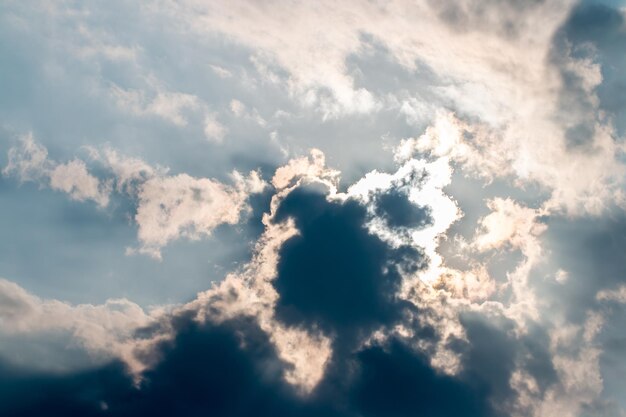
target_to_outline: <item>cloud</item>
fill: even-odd
[[[438,374],[424,357],[405,341],[392,338],[364,344],[364,338],[375,329],[389,327],[403,319],[402,310],[414,311],[410,304],[397,298],[403,271],[416,271],[423,255],[410,248],[395,248],[367,230],[367,209],[359,200],[334,198],[324,185],[325,167],[319,166],[321,182],[308,176],[309,169],[303,169],[275,195],[272,210],[266,218],[266,231],[257,245],[256,256],[241,274],[233,274],[192,302],[175,309],[144,330],[137,331],[138,341],[152,341],[135,359],[150,366],[141,375],[138,387],[114,365],[94,370],[96,375],[108,375],[99,382],[87,382],[93,395],[82,395],[81,381],[93,381],[92,372],[49,378],[3,371],[1,379],[17,387],[13,399],[2,400],[3,411],[37,414],[44,407],[50,412],[70,411],[84,414],[124,415],[155,412],[178,413],[210,412],[216,415],[248,415],[251,411],[285,415],[381,415],[393,404],[399,415],[428,411],[432,415],[453,415],[462,409],[471,415],[492,415],[492,410],[479,386],[458,377]],[[53,385],[58,388],[35,399],[27,394],[26,387],[43,386]],[[431,393],[418,400],[411,393],[424,391]],[[405,388],[387,392],[389,384]],[[155,338],[164,332],[171,337]]]
[[[246,178],[237,173],[232,174],[236,185],[231,187],[209,179],[198,179],[185,174],[152,178],[142,184],[138,193],[138,203],[135,220],[139,228],[138,237],[142,244],[140,251],[155,257],[160,258],[160,248],[166,245],[169,241],[183,237],[195,239],[208,235],[220,224],[235,224],[239,222],[241,213],[246,207],[246,203],[249,193],[257,193],[263,190],[264,183],[254,171]]]
[[[621,303],[626,302],[626,286],[620,286],[619,288],[612,290],[603,290],[599,292],[596,296],[597,300],[608,301],[615,301]]]
[[[495,199],[487,202],[487,206],[491,209],[491,213],[478,221],[480,231],[475,238],[473,243],[478,251],[482,251],[499,248],[505,246],[512,248],[518,248],[530,256],[531,245],[537,245],[536,236],[541,234],[546,230],[546,226],[536,219],[541,215],[541,211],[536,210],[521,206],[511,199]]]
[[[280,1],[268,7],[258,7],[252,2],[241,1],[227,4],[197,5],[192,16],[187,10],[194,2],[166,11],[181,21],[188,22],[198,34],[206,36],[207,26],[257,50],[262,59],[273,60],[289,73],[288,86],[305,104],[319,108],[327,118],[358,112],[374,112],[383,107],[386,99],[358,86],[346,65],[347,59],[364,45],[363,32],[384,46],[398,65],[414,71],[422,64],[435,73],[440,84],[431,87],[439,96],[439,107],[456,110],[466,136],[455,140],[457,145],[449,149],[475,172],[487,177],[513,176],[520,184],[539,183],[553,193],[546,207],[575,215],[590,213],[599,214],[612,204],[623,204],[620,189],[624,175],[620,157],[623,151],[611,121],[602,118],[596,91],[602,80],[599,65],[592,56],[578,56],[574,50],[562,46],[573,31],[559,31],[586,10],[575,8],[574,2],[538,2],[523,6],[508,2],[485,5],[470,1],[459,4],[424,2],[413,3],[391,2],[384,5],[357,2],[345,5],[323,4],[315,10],[304,4],[282,8]],[[570,135],[581,133],[583,124],[592,134],[588,147],[594,152],[581,152],[569,147]],[[581,102],[588,103],[582,113],[572,107]],[[398,102],[408,103],[395,92],[390,92]],[[282,34],[286,29],[292,34],[287,42]],[[586,172],[584,179],[575,174]],[[239,19],[224,18],[235,14]],[[417,24],[422,30],[412,30]]]
[[[196,110],[200,105],[197,97],[189,94],[166,92],[157,92],[155,96],[150,99],[145,97],[145,92],[136,90],[126,90],[114,85],[111,89],[111,93],[121,108],[139,116],[150,115],[158,116],[178,126],[183,126],[187,124],[187,120],[183,115],[184,110]]]
[[[191,24],[195,31],[204,36],[207,27],[226,34],[259,51],[258,56],[275,60],[290,73],[290,89],[303,97],[304,102],[318,106],[328,115],[375,110],[380,99],[367,90],[354,85],[354,80],[346,69],[345,59],[360,46],[362,33],[371,34],[387,45],[398,62],[407,68],[414,69],[418,59],[445,76],[486,87],[489,94],[497,94],[501,87],[514,89],[515,84],[523,80],[520,69],[509,75],[503,69],[518,65],[534,77],[540,77],[540,59],[531,56],[550,44],[550,35],[567,14],[569,2],[537,3],[527,7],[516,7],[510,4],[492,4],[488,10],[469,1],[459,5],[439,5],[427,1],[409,4],[398,1],[383,5],[357,2],[341,5],[322,3],[318,9],[304,4],[285,8],[280,1],[268,7],[259,7],[252,2],[241,1],[236,3],[207,5],[191,2],[176,8],[167,8],[167,13]],[[444,10],[457,10],[471,25],[473,30],[459,30],[462,25],[450,23],[450,15]],[[513,28],[520,28],[516,36],[501,36],[501,32]],[[535,26],[535,31],[520,30],[538,20],[545,24]],[[287,42],[282,35],[286,29],[292,35]],[[331,92],[330,101],[323,95],[326,88]],[[236,23],[225,16],[239,16]],[[192,5],[196,6],[194,15],[188,13]],[[412,30],[414,23],[424,30]],[[481,19],[489,21],[489,24],[480,24]],[[503,29],[503,21],[511,22]],[[493,97],[501,102],[504,97]],[[489,53],[496,50],[501,54]]]
[[[403,244],[420,248],[429,260],[429,265],[420,278],[431,281],[437,278],[441,272],[442,259],[437,250],[439,244],[445,233],[455,221],[461,218],[462,214],[453,198],[444,192],[444,187],[450,183],[452,172],[449,159],[444,157],[431,161],[416,158],[399,156],[401,151],[396,150],[397,161],[401,164],[396,172],[392,174],[374,171],[367,174],[348,189],[347,195],[368,203],[371,220],[369,226],[370,230],[389,243],[396,246]],[[411,227],[398,228],[389,223],[388,214],[381,217],[375,215],[380,211],[380,199],[389,193],[403,192],[411,210],[425,210],[431,215],[429,224],[416,224]]]
[[[553,141],[534,146],[504,131],[479,124],[469,124],[448,113],[438,115],[434,127],[429,128],[422,136],[405,140],[399,151],[401,156],[416,152],[429,152],[436,157],[446,156],[462,164],[467,171],[490,181],[499,177],[513,177],[519,185],[537,183],[551,192],[551,198],[544,202],[545,209],[556,212],[563,211],[570,215],[601,214],[613,205],[622,206],[621,178],[624,168],[619,159],[623,151],[620,143],[615,141],[613,129],[610,125],[598,125],[591,146],[594,152],[586,153],[570,150],[559,127],[546,125],[541,128],[542,135],[552,135]],[[586,172],[584,178],[579,177],[578,172]]]
[[[209,412],[219,416],[241,416],[261,413],[270,415],[324,415],[335,416],[366,415],[376,416],[393,406],[399,415],[424,411],[436,416],[447,416],[463,410],[471,415],[490,415],[485,404],[475,396],[473,389],[446,377],[441,377],[432,372],[421,360],[399,344],[391,345],[389,350],[379,347],[369,348],[350,357],[354,364],[360,370],[358,374],[337,374],[338,381],[329,380],[327,389],[307,400],[300,397],[281,381],[282,364],[277,359],[266,337],[254,324],[244,320],[233,321],[219,325],[198,325],[186,319],[178,322],[176,343],[165,343],[159,348],[165,359],[145,376],[144,382],[136,390],[117,366],[108,366],[95,371],[74,375],[50,377],[30,374],[8,373],[3,369],[1,380],[3,387],[12,384],[13,396],[2,395],[1,411],[26,415],[36,415],[41,412],[125,416],[136,414],[170,414],[183,415]],[[390,384],[406,387],[399,391],[387,391]],[[434,394],[416,398],[411,393],[424,391]],[[339,403],[335,402],[338,395],[346,400]],[[31,388],[37,388],[38,395],[32,395]]]
[[[338,172],[325,166],[324,155],[315,150],[310,158],[295,159],[278,170],[273,180],[275,194],[263,221],[265,227],[250,262],[190,302],[149,316],[125,302],[110,302],[102,306],[70,306],[54,301],[40,301],[13,284],[5,283],[5,317],[28,316],[39,309],[61,326],[74,329],[75,321],[64,322],[66,314],[94,331],[84,333],[91,342],[121,332],[124,355],[117,353],[135,372],[134,377],[125,376],[117,364],[57,377],[26,375],[5,366],[0,378],[18,387],[14,398],[2,402],[3,410],[31,415],[46,407],[51,412],[70,410],[84,414],[132,415],[153,412],[246,415],[252,410],[284,415],[375,415],[428,413],[443,416],[456,415],[460,410],[476,416],[520,415],[547,416],[557,411],[571,417],[595,401],[603,390],[599,370],[600,350],[593,345],[603,325],[603,316],[589,311],[583,324],[571,324],[561,315],[544,318],[527,312],[519,316],[516,309],[530,308],[522,296],[532,289],[528,271],[537,261],[528,243],[543,233],[537,212],[509,200],[493,200],[475,235],[475,250],[485,252],[517,247],[526,256],[509,278],[514,293],[508,299],[491,290],[477,297],[467,271],[459,270],[456,284],[447,286],[429,278],[431,258],[416,236],[430,236],[432,249],[437,256],[438,239],[459,215],[457,206],[442,190],[451,177],[447,158],[432,163],[411,159],[401,163],[396,173],[371,172],[344,193],[337,191]],[[392,192],[395,198],[406,198],[404,209],[425,208],[433,216],[426,222],[390,224],[386,212],[380,213],[380,198]],[[182,190],[203,186],[188,176],[153,176],[138,185],[139,195],[153,179],[159,187],[183,181]],[[33,399],[27,389],[52,383],[60,388]],[[94,381],[95,375],[109,375],[88,385],[93,395],[83,394],[78,381]],[[434,210],[431,204],[447,204],[451,211]],[[381,223],[388,233],[405,231],[389,236],[371,225]],[[147,173],[146,167],[131,160],[138,173]],[[132,326],[117,328],[113,316]],[[234,183],[254,188],[243,176]],[[194,206],[185,193],[177,201]],[[142,178],[126,170],[124,178]],[[439,272],[449,270],[446,264],[438,264]],[[58,313],[47,306],[61,305]],[[97,324],[103,316],[107,326]],[[204,184],[213,192],[214,183]]]
[[[222,125],[215,117],[214,115],[207,115],[205,119],[204,131],[207,138],[212,141],[221,142],[224,138],[227,132],[227,128]]]
[[[76,159],[64,164],[60,164],[48,158],[47,149],[35,141],[32,134],[20,137],[20,143],[9,150],[8,163],[2,172],[5,176],[15,176],[22,182],[31,181],[46,185],[55,190],[61,191],[69,195],[71,199],[79,201],[92,200],[100,206],[105,208],[109,203],[109,198],[111,190],[110,183],[100,180],[89,173],[83,161]]]
[[[131,194],[136,194],[138,186],[150,179],[156,176],[163,176],[167,174],[168,169],[163,167],[153,167],[141,159],[135,158],[120,154],[118,151],[110,147],[105,147],[101,150],[91,147],[87,149],[92,158],[105,164],[115,177],[116,191]]]
[[[153,414],[388,416],[393,415],[494,415],[546,417],[619,414],[621,352],[619,334],[623,297],[624,111],[619,92],[623,90],[624,12],[613,7],[569,1],[424,1],[286,3],[179,1],[138,6],[119,0],[104,5],[11,3],[2,14],[0,36],[17,41],[0,47],[6,58],[2,125],[43,136],[58,162],[31,136],[12,148],[3,175],[60,191],[74,200],[95,202],[115,215],[125,210],[137,232],[137,244],[127,250],[157,257],[174,241],[206,239],[228,225],[254,229],[251,255],[194,299],[152,315],[126,299],[93,304],[72,304],[34,296],[16,284],[0,280],[0,315],[15,341],[52,330],[95,355],[122,361],[64,375],[37,374],[0,362],[0,411],[10,414],[140,415]],[[88,142],[89,159],[55,156]],[[254,198],[266,199],[267,211],[257,208]],[[268,187],[260,171],[274,174]]]
[[[198,114],[203,115],[203,131],[207,140],[218,143],[222,142],[229,129],[219,122],[215,113],[209,111],[207,104],[195,95],[184,93],[167,91],[160,87],[157,81],[148,78],[149,91],[126,89],[113,85],[110,89],[111,94],[119,107],[126,112],[139,116],[157,116],[179,127],[187,126],[190,118],[196,118]]]
[[[134,334],[137,329],[153,324],[156,319],[138,305],[126,299],[111,299],[100,305],[84,304],[74,305],[54,299],[42,299],[31,294],[15,283],[4,279],[0,279],[0,298],[1,302],[0,314],[1,332],[4,338],[15,338],[21,335],[30,335],[57,333],[71,335],[68,344],[75,344],[90,353],[96,364],[100,365],[114,358],[123,358],[131,368],[140,364],[133,356],[133,350],[137,345]]]
[[[70,198],[79,201],[84,201],[90,199],[96,202],[101,206],[106,206],[108,202],[109,185],[105,183],[103,188],[101,182],[94,176],[89,174],[83,161],[78,160],[74,160],[67,163],[56,166],[53,171],[49,173],[50,187],[55,190],[59,190],[69,194]]]
[[[393,296],[399,289],[402,277],[395,268],[402,268],[403,257],[419,265],[420,255],[407,246],[396,251],[388,250],[383,242],[368,233],[363,227],[366,216],[366,211],[355,202],[328,203],[322,194],[314,191],[293,190],[281,203],[275,217],[276,222],[292,216],[299,234],[284,243],[279,255],[280,259],[274,285],[279,295],[277,307],[279,318],[288,324],[305,324],[309,326],[319,326],[329,332],[339,329],[345,334],[351,329],[387,324],[398,310]]]
[[[196,240],[209,235],[218,225],[238,223],[243,212],[248,209],[247,202],[249,195],[262,192],[266,184],[255,170],[246,177],[235,171],[231,174],[232,186],[207,178],[196,178],[187,174],[167,175],[168,168],[151,166],[139,159],[120,155],[116,150],[106,147],[101,151],[92,147],[87,148],[91,158],[103,164],[113,174],[112,178],[101,180],[89,172],[84,161],[76,159],[62,165],[48,158],[47,149],[30,135],[21,138],[20,145],[9,149],[9,162],[3,171],[3,175],[15,175],[22,181],[35,181],[66,193],[73,199],[78,201],[93,200],[103,207],[107,206],[114,186],[117,192],[136,200],[136,211],[134,219],[138,227],[138,238],[142,245],[137,250],[158,259],[162,258],[159,250],[173,240],[184,238]],[[128,253],[133,253],[135,249],[130,248]]]
[[[137,236],[142,245],[137,249],[129,248],[128,253],[138,251],[149,255],[157,259],[161,258],[160,249],[173,240],[184,238],[196,240],[210,235],[215,228],[223,224],[235,224],[240,221],[242,213],[248,210],[247,200],[250,194],[260,193],[267,185],[255,170],[246,177],[235,171],[231,175],[232,187],[213,179],[193,177],[187,174],[167,175],[168,169],[161,167],[153,167],[138,159],[119,155],[116,151],[106,148],[101,152],[95,149],[91,150],[92,157],[106,164],[116,176],[115,183],[118,190],[128,193],[131,197],[136,199],[136,211],[134,219],[138,227]]]

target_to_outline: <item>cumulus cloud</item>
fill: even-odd
[[[116,150],[106,147],[102,151],[92,147],[87,149],[93,159],[103,164],[114,175],[107,179],[100,179],[89,172],[84,161],[76,159],[64,164],[60,164],[48,158],[47,149],[29,135],[21,138],[20,144],[9,149],[9,161],[2,174],[15,176],[21,181],[35,181],[66,193],[73,199],[78,201],[93,200],[103,207],[108,205],[112,189],[136,200],[136,211],[134,219],[138,227],[138,238],[142,245],[137,249],[129,248],[128,254],[137,250],[160,260],[160,249],[173,240],[181,238],[197,239],[209,235],[220,224],[238,224],[242,214],[248,207],[246,203],[249,195],[263,191],[266,184],[255,170],[245,177],[235,170],[231,175],[233,185],[227,185],[213,179],[192,177],[186,174],[168,175],[168,169],[163,167],[153,167],[140,159],[120,155]]]
[[[433,415],[451,415],[463,410],[471,415],[525,415],[546,416],[557,411],[572,416],[597,399],[603,388],[598,366],[601,351],[593,345],[603,324],[603,316],[590,312],[583,324],[570,324],[561,315],[548,319],[529,312],[528,296],[531,292],[528,269],[537,262],[538,238],[544,231],[537,211],[508,200],[493,200],[488,204],[492,212],[481,219],[471,248],[479,252],[518,249],[526,256],[508,278],[514,294],[509,298],[497,298],[486,269],[454,270],[443,263],[438,251],[439,239],[459,216],[458,206],[442,189],[449,181],[451,168],[446,157],[432,163],[412,158],[402,162],[396,173],[372,172],[342,193],[337,189],[339,172],[326,167],[323,153],[313,151],[310,158],[297,158],[277,170],[272,182],[276,191],[263,221],[266,229],[255,246],[253,260],[192,301],[152,317],[125,301],[111,301],[103,306],[72,306],[54,301],[42,301],[5,281],[3,316],[12,319],[16,329],[30,329],[41,310],[62,327],[74,329],[77,318],[95,332],[85,332],[95,344],[103,334],[123,334],[123,359],[137,372],[132,379],[111,367],[99,371],[114,374],[95,400],[61,394],[76,410],[102,410],[102,402],[113,415],[151,411],[157,404],[175,412],[183,407],[234,415],[250,411],[234,407],[230,395],[275,413],[323,413],[327,415],[378,415],[394,404],[409,414],[426,411]],[[200,195],[181,194],[170,212],[196,208],[194,201],[210,204],[202,199],[203,185],[214,192],[215,183],[192,182],[191,177],[155,176],[138,186],[139,196],[152,180],[161,188],[171,181],[190,181]],[[389,222],[389,212],[380,211],[381,198],[393,192],[414,209],[429,210],[425,221]],[[187,395],[171,387],[196,385],[220,394],[213,397]],[[431,399],[417,402],[413,396],[395,392],[401,386],[416,391],[428,385]],[[234,180],[241,187],[254,189],[262,184],[240,176]],[[131,402],[124,393],[135,384],[140,390]],[[202,221],[188,225],[191,233],[202,233]],[[71,384],[75,376],[60,377],[57,384]],[[30,403],[28,410],[37,410],[47,401]],[[145,173],[145,167],[132,160],[128,164]],[[21,403],[9,400],[3,407],[19,407]],[[101,314],[108,325],[98,325]],[[126,178],[139,178],[126,170]],[[437,204],[449,210],[434,210]],[[114,317],[120,317],[121,331]]]
[[[153,324],[156,319],[138,305],[126,299],[111,299],[100,305],[84,304],[74,305],[54,299],[42,299],[28,292],[17,284],[5,279],[0,279],[0,322],[2,326],[1,332],[5,338],[27,335],[58,333],[70,335],[69,344],[76,344],[91,354],[98,365],[112,358],[122,358],[132,367],[140,365],[133,355],[133,350],[137,345],[133,335],[137,329]]]
[[[141,251],[160,258],[159,249],[172,240],[184,237],[197,240],[204,235],[208,235],[220,224],[238,224],[241,213],[246,207],[246,201],[249,194],[261,192],[265,184],[255,171],[246,178],[235,172],[233,176],[235,186],[227,186],[216,181],[204,178],[195,178],[185,174],[152,178],[141,185],[138,195],[138,204],[135,219],[138,226],[138,237],[142,244]]]
[[[542,21],[533,31],[520,31],[514,36],[501,36],[501,32],[487,29],[498,25],[482,25],[475,23],[486,16],[472,1],[464,2],[464,6],[441,6],[427,1],[409,4],[398,1],[383,5],[361,2],[340,5],[324,3],[317,8],[304,4],[284,8],[279,1],[268,8],[260,7],[253,2],[241,1],[227,4],[190,4],[166,10],[191,25],[196,31],[203,34],[207,27],[226,33],[268,55],[289,71],[292,88],[308,103],[318,105],[328,114],[350,112],[373,111],[380,100],[369,91],[356,86],[345,65],[345,58],[360,47],[361,33],[368,33],[382,40],[389,48],[398,62],[409,68],[415,68],[417,60],[421,60],[444,75],[484,89],[490,96],[484,99],[497,102],[497,106],[506,106],[502,90],[515,91],[519,84],[541,79],[541,50],[549,47],[553,31],[567,15],[569,2],[540,3],[511,12],[511,5],[493,5],[489,20],[512,15],[509,28],[522,28],[531,22]],[[465,21],[472,22],[473,30],[458,30],[459,24],[450,22],[452,14],[441,10],[459,10],[458,16],[464,15]],[[324,88],[331,91],[331,101],[324,99]],[[236,14],[244,23],[225,18]],[[191,15],[187,6],[196,5],[195,15]],[[291,34],[289,42],[285,40],[283,34],[286,29]],[[511,74],[504,68],[515,68],[515,64],[520,66]],[[412,30],[415,24],[424,29],[419,31]]]
[[[134,219],[138,227],[138,238],[141,243],[139,249],[129,248],[128,253],[132,253],[137,250],[158,259],[162,258],[159,250],[173,240],[184,238],[196,240],[209,235],[218,225],[238,223],[243,212],[248,209],[247,202],[249,195],[263,191],[266,184],[255,170],[246,177],[235,171],[231,175],[233,185],[227,185],[213,179],[193,177],[187,174],[167,175],[168,169],[159,167],[155,168],[138,159],[121,156],[113,150],[105,149],[101,154],[96,150],[92,150],[92,155],[109,166],[116,175],[115,183],[118,189],[125,191],[138,201]]]
[[[613,205],[622,206],[621,180],[624,168],[619,159],[623,152],[622,145],[615,141],[615,135],[611,126],[597,126],[597,131],[589,147],[594,151],[590,153],[571,151],[566,142],[563,130],[555,126],[544,126],[540,129],[543,136],[548,135],[551,141],[533,144],[500,129],[493,129],[485,125],[469,124],[448,113],[438,115],[434,126],[430,128],[420,138],[404,140],[399,151],[401,157],[415,151],[429,152],[438,157],[447,156],[460,163],[470,172],[490,181],[499,177],[513,177],[520,185],[538,183],[552,193],[551,198],[544,202],[546,210],[565,212],[572,215],[581,215],[587,213],[598,215]],[[585,172],[585,177],[580,177],[579,172]]]
[[[115,394],[129,389],[129,381],[121,377],[113,378],[112,386],[105,385],[97,402],[72,403],[79,410],[92,410],[104,402],[108,411],[124,414],[130,410],[149,410],[160,397],[175,411],[181,406],[181,397],[170,390],[167,396],[160,394],[161,387],[179,379],[170,373],[170,369],[189,369],[186,380],[208,388],[219,381],[222,387],[227,375],[230,381],[216,399],[235,391],[240,399],[251,395],[248,405],[259,389],[269,393],[258,407],[291,414],[299,410],[327,410],[326,414],[370,413],[395,401],[410,413],[427,408],[437,415],[446,415],[459,407],[476,415],[491,414],[490,407],[470,380],[438,375],[423,357],[403,340],[392,338],[364,345],[369,332],[387,328],[403,320],[403,311],[412,312],[414,307],[397,297],[405,273],[414,273],[422,269],[427,259],[416,248],[391,245],[367,230],[368,210],[361,200],[345,195],[340,197],[326,185],[326,178],[335,178],[337,174],[323,165],[323,155],[314,152],[314,159],[295,161],[281,171],[282,187],[278,187],[270,211],[265,218],[266,231],[257,244],[254,258],[241,272],[232,274],[212,289],[198,295],[197,299],[162,316],[140,341],[145,348],[133,360],[148,366],[139,379],[139,396],[134,406]],[[433,387],[433,395],[456,398],[455,403],[433,400],[415,402],[412,396],[379,395],[381,375],[387,383],[407,383],[414,389],[426,385]],[[209,402],[193,397],[186,405],[200,410],[219,409],[230,415],[238,414],[231,403]],[[213,369],[208,380],[200,376],[198,364],[187,368],[186,361],[200,361],[199,352]],[[338,393],[349,402],[351,411],[346,410],[334,399]],[[15,403],[11,401],[2,406],[10,410]],[[37,411],[39,402],[29,405]],[[411,368],[408,381],[404,371]],[[65,385],[70,377],[57,382]]]
[[[76,159],[64,164],[60,164],[48,158],[48,153],[46,148],[34,140],[32,134],[20,137],[20,143],[9,150],[7,166],[2,171],[5,176],[16,176],[21,182],[30,181],[37,182],[43,186],[48,186],[52,189],[67,193],[71,199],[79,201],[91,200],[102,207],[108,206],[111,189],[110,183],[101,180],[89,173],[84,162]]]
[[[607,343],[616,306],[625,301],[623,278],[624,140],[623,103],[606,89],[622,90],[624,11],[566,0],[531,2],[500,1],[334,2],[207,2],[184,0],[134,8],[124,1],[114,2],[138,22],[168,29],[157,35],[138,29],[93,30],[99,17],[112,27],[107,6],[79,6],[66,2],[41,8],[52,29],[36,32],[37,44],[48,36],[89,75],[83,81],[92,101],[107,102],[97,124],[112,136],[134,139],[129,147],[147,159],[126,156],[111,146],[88,147],[90,159],[58,163],[29,135],[10,150],[3,174],[59,191],[78,201],[90,200],[105,208],[118,199],[130,199],[138,246],[127,249],[160,259],[162,250],[177,239],[206,239],[221,225],[241,224],[251,214],[259,234],[249,258],[191,301],[153,314],[124,299],[89,306],[38,298],[12,282],[0,280],[0,319],[5,333],[20,336],[53,330],[68,333],[83,349],[116,362],[83,372],[56,376],[28,374],[0,360],[0,411],[10,414],[123,415],[152,414],[387,416],[391,415],[568,417],[622,413],[608,391],[607,352],[620,343]],[[72,76],[64,73],[71,66],[45,57],[36,76],[51,85]],[[2,21],[16,33],[29,26],[22,14],[33,6],[12,6]],[[250,196],[263,193],[268,206],[252,213]],[[153,165],[158,148],[175,169]],[[334,165],[348,159],[347,180]],[[318,148],[302,156],[310,135]],[[267,185],[257,168],[274,173]],[[168,144],[151,138],[163,129]],[[183,160],[195,169],[186,174]]]
[[[619,12],[605,7],[579,7],[572,1],[538,2],[523,6],[509,2],[480,5],[468,0],[456,5],[424,1],[409,4],[399,1],[381,5],[357,1],[339,5],[324,3],[314,8],[304,3],[287,7],[280,1],[263,8],[250,1],[204,4],[190,0],[180,4],[158,3],[142,11],[152,18],[169,21],[175,36],[185,36],[177,28],[188,28],[205,43],[220,35],[251,51],[250,59],[265,80],[249,81],[256,89],[259,83],[278,79],[291,97],[322,112],[327,118],[347,117],[354,114],[393,110],[406,113],[410,124],[421,127],[435,114],[454,110],[462,137],[454,140],[453,158],[461,159],[469,170],[485,178],[512,176],[523,186],[537,182],[553,193],[545,206],[571,214],[600,213],[613,204],[623,204],[620,189],[623,174],[620,159],[623,149],[612,118],[604,117],[606,105],[599,96],[604,74],[612,70],[604,64],[602,50],[614,45],[600,36],[582,35],[575,25],[586,25],[585,15],[606,19],[610,24],[605,30],[615,32],[622,18]],[[132,62],[136,85],[126,87],[116,79],[106,88],[126,113],[157,116],[180,127],[193,120],[209,141],[220,142],[230,130],[205,95],[190,93],[188,88],[175,88],[149,68],[142,67],[147,56],[138,56]],[[379,93],[358,84],[360,68],[352,68],[349,61],[374,43],[386,50],[393,64],[412,75],[432,74],[431,84],[416,90],[405,85]],[[81,30],[89,33],[84,42],[99,46],[112,44],[117,36],[104,30],[86,29],[84,23]],[[50,6],[45,9],[54,18],[83,19],[81,13]],[[229,96],[222,105],[225,109],[234,103],[241,116],[243,100]],[[223,75],[227,64],[215,61],[207,67]],[[582,147],[571,146],[573,136],[586,137]],[[122,38],[117,47],[141,51]],[[250,75],[241,70],[246,84]],[[283,35],[287,29],[291,35],[287,40]]]

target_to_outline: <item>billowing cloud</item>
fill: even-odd
[[[122,415],[158,409],[180,412],[181,408],[233,415],[249,413],[248,406],[261,407],[269,412],[350,415],[378,415],[393,407],[402,415],[428,411],[431,415],[453,415],[463,410],[471,415],[528,415],[547,416],[557,411],[572,416],[598,399],[603,385],[599,372],[599,350],[592,345],[604,322],[601,315],[590,312],[582,325],[562,323],[562,316],[547,320],[526,311],[521,315],[516,311],[533,307],[523,296],[530,290],[529,271],[537,255],[528,245],[544,231],[536,212],[507,200],[494,200],[490,205],[492,212],[482,219],[472,247],[479,252],[498,250],[520,250],[526,257],[508,278],[514,294],[506,299],[489,290],[478,299],[458,285],[471,286],[471,272],[459,271],[454,284],[446,285],[429,277],[432,259],[412,234],[431,229],[431,240],[445,231],[435,218],[398,225],[389,222],[388,213],[379,211],[380,198],[394,189],[412,208],[438,215],[429,204],[446,197],[441,188],[441,165],[410,159],[393,175],[374,171],[344,194],[335,189],[338,172],[326,168],[323,155],[316,151],[311,158],[292,161],[277,172],[271,211],[264,217],[265,231],[249,264],[191,302],[151,316],[135,309],[138,320],[120,320],[133,326],[124,329],[124,352],[117,355],[136,371],[132,378],[111,367],[99,371],[117,375],[98,389],[97,399],[61,393],[63,407],[95,413]],[[116,309],[125,302],[109,301],[104,307],[85,307],[38,300],[14,284],[4,282],[10,307],[2,313],[24,331],[31,325],[32,312],[60,305],[60,316],[82,317],[88,328],[98,325],[101,313],[112,324],[109,314],[131,312],[133,308]],[[45,397],[24,408],[16,401],[6,402],[5,409],[34,413],[54,398]],[[375,228],[375,223],[396,231],[395,239]],[[79,376],[69,375],[54,383],[64,386]],[[425,398],[407,394],[414,391],[430,393]],[[242,407],[233,398],[247,398]],[[58,319],[59,326],[76,326]],[[191,391],[173,386],[197,387]],[[128,390],[139,390],[129,398]],[[214,393],[208,396],[192,392]]]
[[[392,328],[406,319],[405,314],[419,314],[411,304],[399,297],[403,274],[415,274],[428,262],[416,247],[393,247],[367,229],[368,211],[363,203],[351,197],[336,198],[324,183],[327,169],[323,166],[323,156],[315,153],[320,181],[301,160],[299,171],[291,171],[296,184],[285,183],[274,198],[272,211],[266,218],[266,230],[256,249],[256,258],[239,274],[231,275],[213,289],[199,295],[197,299],[147,323],[138,333],[135,361],[147,364],[148,369],[140,374],[139,396],[129,402],[121,392],[132,389],[131,380],[120,374],[100,389],[98,398],[66,402],[64,406],[96,413],[115,413],[146,412],[154,407],[175,412],[182,406],[232,415],[248,413],[250,407],[291,414],[298,411],[315,414],[321,410],[338,415],[361,413],[376,415],[395,402],[407,412],[429,410],[436,415],[448,415],[462,409],[474,415],[491,414],[487,399],[471,381],[456,377],[439,375],[407,340],[393,336],[388,340],[366,341],[372,332]],[[203,387],[216,396],[188,396],[170,391],[165,397],[161,391],[180,378],[180,369],[187,369],[184,383]],[[412,395],[380,392],[382,378],[395,384],[405,384],[411,390],[428,385],[433,392],[425,401],[416,401]],[[14,401],[5,402],[5,409],[33,413],[50,400],[45,397],[23,409]],[[206,375],[196,363],[189,368],[184,362],[201,360],[214,370]],[[231,395],[241,399],[251,395],[244,409],[230,401]],[[75,377],[70,376],[57,381],[62,387]],[[453,402],[438,400],[451,396],[457,400]],[[259,390],[268,394],[259,398]],[[166,402],[158,407],[159,398]]]
[[[159,257],[159,249],[172,240],[184,237],[195,239],[208,234],[220,224],[234,224],[239,221],[241,213],[246,206],[246,200],[249,194],[261,192],[265,184],[254,171],[247,179],[237,173],[233,173],[234,187],[230,187],[209,179],[197,179],[185,174],[150,179],[141,185],[138,195],[138,205],[135,220],[139,228],[138,237],[142,244],[140,251]]]
[[[95,358],[95,363],[100,364],[112,358],[120,358],[126,360],[131,367],[137,366],[139,362],[133,357],[133,350],[137,345],[134,333],[140,328],[153,324],[156,319],[138,305],[126,299],[111,299],[100,305],[85,304],[75,305],[52,299],[42,299],[28,292],[15,283],[4,279],[0,279],[0,320],[3,338],[8,339],[22,335],[31,335],[56,333],[70,336],[69,344],[76,344]]]
[[[0,91],[0,147],[6,156],[0,181],[0,226],[7,230],[0,256],[0,301],[0,415],[162,415],[447,416],[576,417],[625,415],[626,346],[621,324],[626,316],[624,158],[624,10],[608,1],[349,1],[345,2],[161,1],[140,5],[124,0],[85,5],[71,0],[54,3],[10,1],[0,7]],[[46,247],[12,237],[50,233]],[[147,283],[160,301],[134,298]],[[97,279],[108,295],[83,290]],[[55,262],[38,259],[44,249]],[[18,184],[29,182],[54,193]],[[74,270],[74,286],[64,276]]]

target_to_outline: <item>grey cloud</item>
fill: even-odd
[[[550,58],[559,70],[563,83],[560,102],[561,108],[557,117],[565,121],[575,119],[577,124],[568,126],[568,139],[573,147],[589,143],[594,134],[594,124],[603,116],[598,114],[598,109],[602,110],[619,131],[623,135],[626,117],[623,100],[624,85],[623,74],[626,64],[624,60],[626,36],[624,32],[624,13],[618,9],[605,5],[592,2],[582,2],[572,12],[559,31],[555,34],[554,45],[550,54]],[[602,81],[590,86],[587,77],[595,71]],[[578,68],[572,66],[572,59],[579,60]],[[581,72],[581,65],[586,65],[587,69]]]
[[[438,1],[429,1],[433,8],[438,11],[439,17],[450,26],[452,30],[463,32],[474,31],[493,31],[503,36],[513,38],[518,36],[523,31],[527,29],[527,19],[531,19],[532,13],[541,6],[545,6],[545,0],[518,1],[514,0],[500,1],[465,0],[460,2]]]

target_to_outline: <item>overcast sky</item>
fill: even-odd
[[[626,417],[626,67],[626,4],[621,1],[528,0],[308,1],[195,0],[21,1],[0,2],[0,290],[0,414],[10,416],[296,416],[389,417],[412,416]]]

